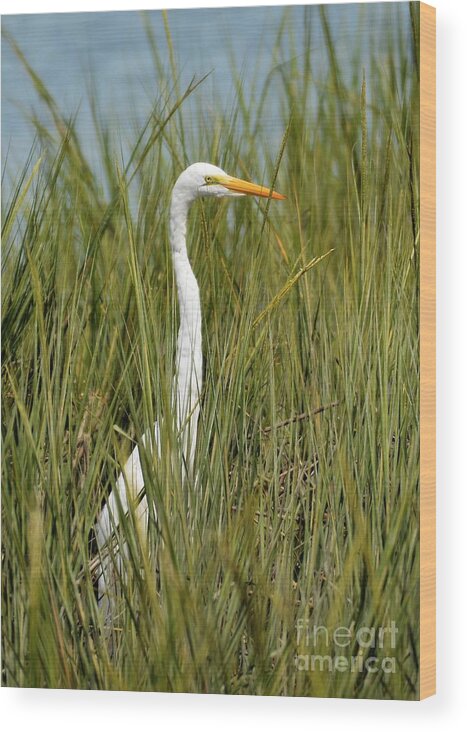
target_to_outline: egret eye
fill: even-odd
[[[205,183],[209,185],[209,184],[213,184],[214,182],[213,178],[210,176],[205,176]]]

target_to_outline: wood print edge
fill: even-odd
[[[436,583],[435,579],[436,563],[436,498],[435,494],[436,472],[436,243],[436,18],[435,8],[420,2],[420,419],[421,423],[420,446],[420,682],[419,691],[421,700],[436,693]]]

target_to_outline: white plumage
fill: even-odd
[[[188,167],[178,178],[173,188],[170,207],[170,244],[177,290],[180,323],[177,342],[175,372],[172,391],[172,406],[176,421],[176,428],[181,444],[184,464],[190,473],[193,469],[199,413],[199,402],[202,386],[202,337],[201,306],[199,288],[188,257],[186,242],[187,219],[190,206],[199,196],[222,197],[233,197],[252,195],[282,199],[283,196],[268,189],[227,175],[222,169],[207,163],[197,163]],[[118,568],[117,577],[121,574],[121,557],[124,547],[119,545],[118,529],[121,515],[125,515],[129,509],[129,499],[134,502],[136,518],[145,526],[147,522],[148,505],[144,490],[144,481],[139,450],[136,446],[124,466],[96,522],[95,533],[100,557],[100,574],[98,582],[99,602],[108,623],[112,620],[112,596],[116,588],[114,567]],[[153,449],[160,453],[160,432],[156,422],[153,429],[143,436],[142,441],[146,449]]]

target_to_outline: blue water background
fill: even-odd
[[[97,143],[88,97],[90,88],[95,93],[103,122],[117,139],[124,157],[162,90],[158,87],[143,15],[139,11],[3,16],[2,26],[17,42],[31,66],[43,81],[65,115],[76,118],[76,127],[82,147],[96,172],[101,175]],[[318,6],[264,7],[176,10],[167,12],[179,74],[178,89],[184,89],[193,77],[199,78],[212,72],[183,108],[185,127],[200,118],[190,112],[202,106],[210,123],[215,124],[216,114],[232,114],[238,102],[234,79],[236,74],[242,78],[245,95],[251,105],[258,104],[258,90],[267,78],[272,79],[264,129],[270,136],[270,145],[278,145],[283,128],[278,123],[278,110],[274,108],[275,85],[281,85],[279,66],[286,74],[292,58],[311,54],[316,81],[326,73],[328,60]],[[35,133],[30,118],[35,115],[52,130],[52,125],[27,74],[8,42],[2,42],[2,166],[5,193],[15,183],[34,142]],[[362,67],[369,64],[370,55],[379,56],[384,65],[391,27],[402,26],[410,44],[410,22],[408,2],[327,6],[327,14],[341,70],[355,68],[353,61],[357,55]],[[152,11],[145,14],[168,71],[170,66],[162,11]],[[286,13],[286,29],[280,57],[274,54],[273,43]],[[311,29],[311,37],[305,37],[305,17]]]

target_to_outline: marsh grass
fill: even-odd
[[[96,97],[91,98],[104,182],[94,173],[74,127],[16,46],[16,50],[49,117],[48,127],[35,118],[37,144],[3,209],[3,360],[2,629],[3,684],[26,686],[414,699],[418,693],[419,564],[418,117],[417,41],[405,49],[401,27],[392,24],[392,50],[383,66],[376,51],[364,70],[357,55],[349,77],[339,66],[325,9],[320,17],[329,62],[317,77],[309,55],[295,57],[278,72],[283,145],[271,146],[260,121],[268,103],[268,79],[252,100],[244,98],[242,78],[238,74],[235,113],[205,124],[201,108],[197,136],[183,114],[187,98],[196,98],[198,81],[179,89],[175,56],[170,41],[170,15],[164,17],[170,64],[148,33],[159,90],[153,112],[138,134],[126,162],[104,123]],[[196,460],[196,484],[182,484],[178,446],[169,417],[177,312],[168,241],[167,214],[171,184],[183,166],[197,159],[211,160],[236,174],[277,186],[288,201],[195,204],[189,223],[190,255],[203,295],[205,377]],[[125,586],[110,653],[95,597],[92,531],[96,516],[134,440],[156,420],[163,424],[161,461],[143,452],[148,496],[158,507],[158,524],[150,523],[147,550],[130,517],[123,523],[129,546]],[[398,630],[396,648],[363,648],[355,641],[339,649],[321,633],[312,648],[297,636],[297,623],[334,629],[388,626],[393,620]],[[298,671],[296,654],[378,657],[377,672]],[[274,52],[280,61],[287,24],[279,27]],[[395,674],[381,671],[381,658],[395,657]]]

